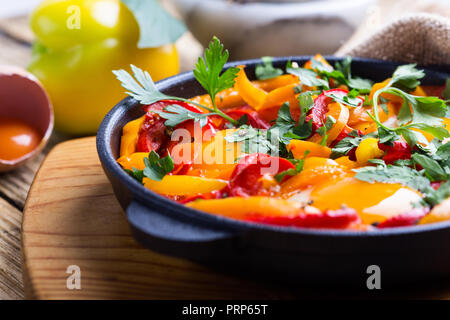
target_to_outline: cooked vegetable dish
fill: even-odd
[[[113,71],[130,95],[142,104],[145,115],[124,125],[118,162],[130,175],[152,191],[192,208],[213,214],[250,222],[292,227],[369,231],[383,228],[402,227],[450,220],[450,134],[450,114],[449,110],[450,80],[440,86],[423,86],[420,81],[426,74],[412,64],[398,66],[389,79],[377,83],[355,76],[351,71],[351,57],[344,58],[333,66],[318,54],[303,65],[291,60],[283,69],[274,66],[272,57],[264,57],[254,71],[257,80],[249,81],[245,65],[223,69],[229,55],[217,38],[213,38],[203,57],[199,58],[193,74],[207,94],[188,99],[165,95],[157,90],[149,74],[134,66],[132,75],[123,70]]]

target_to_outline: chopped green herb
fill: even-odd
[[[279,68],[275,68],[273,65],[273,58],[268,56],[266,56],[261,58],[263,63],[264,64],[258,64],[255,69],[255,74],[258,80],[264,80],[274,78],[279,76],[283,74],[283,70]]]
[[[294,176],[299,173],[303,170],[304,164],[306,157],[310,152],[309,150],[306,150],[304,154],[302,159],[289,159],[289,161],[293,163],[295,167],[284,171],[274,176],[277,182],[281,182],[286,176]]]

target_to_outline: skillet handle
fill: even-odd
[[[210,228],[199,224],[191,224],[175,217],[171,214],[166,214],[158,212],[146,206],[135,200],[133,200],[126,210],[127,217],[135,236],[137,236],[139,241],[146,245],[148,241],[153,241],[158,240],[167,242],[200,243],[204,243],[213,242],[221,240],[230,240],[236,236],[236,232],[230,230]]]

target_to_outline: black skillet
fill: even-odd
[[[116,196],[126,213],[134,237],[147,248],[161,253],[188,259],[232,272],[259,277],[285,283],[334,284],[356,285],[365,288],[369,265],[379,266],[384,287],[401,283],[450,276],[450,221],[435,224],[362,232],[331,230],[317,230],[271,226],[238,221],[194,210],[170,200],[148,190],[128,175],[117,163],[122,128],[126,123],[143,115],[142,107],[134,98],[128,97],[115,106],[106,116],[97,134],[97,149],[103,168],[113,187]],[[157,88],[167,94],[188,98],[205,93],[190,71],[158,82]],[[379,81],[391,76],[398,64],[384,61],[353,58],[352,71],[354,75]],[[426,73],[423,83],[429,85],[442,85],[449,76],[449,66],[435,66],[431,69],[425,69]],[[299,56],[274,59],[274,65],[283,68],[289,60],[302,64],[310,58]],[[253,70],[260,60],[249,60],[231,63],[226,66],[246,65],[250,80],[254,78]],[[340,58],[326,57],[332,64]]]

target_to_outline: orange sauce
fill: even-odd
[[[31,126],[24,122],[19,120],[7,118],[0,118],[0,159],[5,160],[15,160],[33,151],[39,144],[42,138],[40,134]]]

